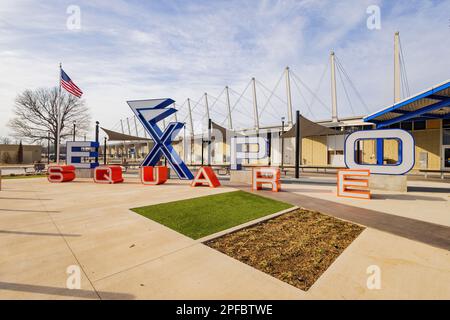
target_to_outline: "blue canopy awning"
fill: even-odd
[[[442,83],[412,97],[410,97],[399,102],[382,110],[367,116],[362,119],[366,122],[374,123],[377,128],[382,128],[399,122],[415,120],[442,119],[450,118],[450,80],[445,81],[447,82]]]

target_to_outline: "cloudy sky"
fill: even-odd
[[[230,98],[233,106],[253,76],[257,79],[258,105],[262,114],[262,124],[278,123],[281,117],[286,115],[284,78],[276,86],[285,67],[289,65],[293,73],[292,89],[294,108],[314,120],[330,118],[330,91],[329,52],[334,50],[346,73],[338,73],[339,116],[366,115],[393,102],[393,37],[395,31],[399,30],[411,94],[415,93],[450,78],[450,1],[379,1],[375,0],[329,1],[312,0],[284,1],[218,1],[95,0],[77,1],[0,0],[0,137],[10,135],[7,125],[16,95],[26,88],[52,87],[58,84],[58,66],[61,61],[65,70],[82,90],[94,120],[99,120],[104,126],[117,129],[118,121],[132,115],[125,100],[149,98],[171,97],[181,106],[179,120],[184,120],[186,113],[186,98],[191,97],[193,106],[199,101],[194,111],[194,117],[199,120],[205,115],[202,94],[208,91],[212,118],[220,123],[226,121],[223,89],[226,84],[232,89]],[[252,126],[251,92],[249,88],[236,105],[234,114],[236,126]],[[367,27],[367,8],[372,5],[380,6],[381,28],[372,30]],[[80,9],[79,29],[73,27],[73,5]],[[356,90],[362,96],[365,106],[358,97]]]

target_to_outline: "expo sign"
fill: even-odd
[[[409,132],[399,129],[384,129],[382,130],[376,130],[358,131],[351,134],[346,138],[344,148],[344,161],[348,169],[344,170],[339,170],[337,176],[337,195],[341,197],[346,197],[364,199],[370,199],[369,182],[370,174],[402,175],[408,172],[413,168],[415,161],[415,145],[413,137]],[[376,140],[376,164],[364,163],[361,159],[361,141]],[[385,161],[384,153],[385,149],[384,145],[386,140],[392,140],[396,141],[398,146],[397,159],[393,164],[384,163]]]
[[[368,178],[372,174],[403,175],[412,169],[415,161],[414,140],[411,134],[404,130],[396,129],[383,129],[381,130],[369,130],[359,131],[349,134],[345,140],[344,151],[344,160],[347,170],[338,170],[338,195],[346,197],[370,198]],[[205,184],[214,187],[221,185],[210,167],[201,167],[195,177],[172,146],[172,141],[185,124],[178,122],[172,122],[163,130],[156,124],[160,121],[175,113],[177,109],[169,107],[175,102],[171,99],[150,99],[146,100],[136,100],[127,102],[134,113],[154,142],[154,146],[141,164],[140,173],[141,183],[147,185],[156,185],[165,183],[169,176],[167,167],[158,166],[161,156],[165,157],[173,170],[181,180],[193,180],[191,185],[196,186]],[[119,183],[123,181],[121,168],[117,166],[100,166],[96,161],[86,162],[87,159],[97,158],[99,144],[95,142],[82,142],[76,141],[67,143],[67,166],[54,166],[49,169],[49,181],[54,182],[65,182],[74,180],[76,176],[75,169],[89,169],[94,171],[94,181],[98,183]],[[270,154],[271,145],[266,138],[258,136],[235,136],[230,139],[230,166],[232,170],[241,170],[243,160],[259,160],[267,158]],[[257,190],[261,189],[261,184],[269,184],[274,192],[281,190],[279,168],[254,168],[252,176],[252,189]],[[368,140],[376,141],[376,163],[365,163],[363,159],[365,142]],[[397,156],[393,156],[394,160],[390,159],[387,164],[384,156],[385,144],[386,140],[394,140],[398,146]]]
[[[359,169],[370,170],[371,175],[372,174],[402,175],[410,171],[413,167],[415,162],[414,139],[410,133],[404,130],[398,129],[384,129],[380,130],[370,130],[358,131],[351,134],[346,138],[344,148],[344,160],[347,167],[351,169]],[[361,161],[357,161],[357,145],[359,142],[365,140],[376,140],[376,152],[377,164],[373,164],[361,163]],[[393,164],[384,164],[384,140],[392,139],[398,142],[398,160]]]

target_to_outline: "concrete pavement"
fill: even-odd
[[[450,257],[448,251],[368,228],[344,252],[306,293],[133,212],[129,208],[235,190],[225,187],[214,189],[189,187],[188,183],[171,180],[163,186],[142,186],[135,178],[128,178],[124,184],[112,185],[99,185],[87,180],[61,184],[50,184],[44,179],[5,180],[0,195],[0,299],[223,299],[247,299],[378,298],[450,298]],[[382,272],[382,289],[374,291],[367,288],[367,266],[377,264]],[[66,289],[67,266],[78,265],[81,269],[81,290]]]

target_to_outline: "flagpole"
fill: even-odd
[[[61,75],[62,65],[60,62],[59,67],[59,87],[57,105],[57,124],[56,143],[56,162],[59,166],[60,158],[60,142],[61,114]]]

